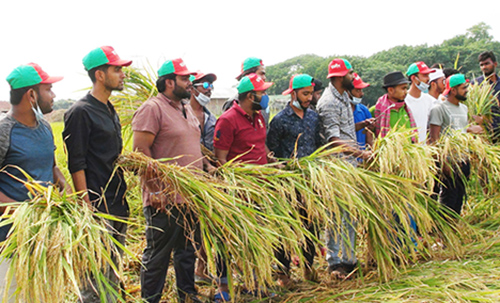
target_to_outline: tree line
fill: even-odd
[[[334,55],[327,57],[323,57],[312,54],[301,55],[277,64],[265,67],[269,79],[275,83],[267,92],[272,95],[277,95],[288,88],[290,77],[295,74],[306,73],[322,81],[325,87],[328,83],[326,78],[329,63],[332,59],[340,57],[349,60],[355,70],[364,80],[372,85],[365,89],[364,104],[373,105],[385,92],[382,86],[384,75],[392,71],[401,71],[405,73],[410,64],[419,61],[423,61],[429,66],[439,62],[445,68],[457,68],[468,78],[474,78],[481,74],[477,58],[480,53],[486,50],[496,51],[500,49],[500,42],[493,40],[493,36],[488,32],[492,27],[482,22],[467,29],[466,33],[444,41],[438,45],[429,46],[425,44],[416,46],[401,45],[376,53],[368,57],[343,55]]]

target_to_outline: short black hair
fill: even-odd
[[[16,89],[11,89],[10,94],[10,103],[13,105],[19,105],[23,97],[30,89],[34,89],[39,94],[38,85],[34,85],[32,86],[24,87]]]
[[[433,69],[442,69],[444,68],[444,64],[442,63],[435,63],[430,67]]]
[[[494,64],[496,62],[496,58],[493,52],[491,51],[485,51],[481,53],[480,53],[478,57],[478,62],[484,61],[490,58]]]
[[[95,75],[98,70],[105,72],[106,72],[110,65],[106,64],[95,67],[87,72],[93,84],[94,83],[96,82],[96,77]]]
[[[164,75],[158,78],[156,82],[156,86],[159,93],[165,92],[166,88],[165,80],[169,79],[175,81],[176,79],[176,74],[172,73],[166,75]]]
[[[256,73],[261,65],[257,66],[256,66],[244,71],[243,72],[243,73],[239,75],[236,79],[239,81],[245,76],[250,75],[248,74]]]
[[[316,92],[323,89],[323,85],[321,81],[318,79],[314,78],[313,80],[314,86],[314,92]]]
[[[443,72],[445,76],[445,78],[447,78],[452,75],[457,74],[460,72],[456,69],[452,68],[445,68],[444,67]]]

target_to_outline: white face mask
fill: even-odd
[[[293,101],[292,104],[293,106],[299,109],[304,110],[305,110],[297,99]]]
[[[425,93],[429,91],[428,90],[430,86],[430,85],[419,80],[421,82],[415,86],[421,91]]]
[[[198,92],[198,96],[195,96],[195,98],[200,105],[204,107],[210,102],[210,98],[200,92]]]
[[[362,98],[358,98],[353,96],[351,100],[350,98],[350,102],[355,105],[360,104],[362,100]]]
[[[44,117],[43,113],[40,108],[37,101],[37,98],[35,98],[35,103],[36,107],[35,107],[32,102],[31,105],[32,110],[34,113],[37,121],[41,121],[39,120],[44,119]]]

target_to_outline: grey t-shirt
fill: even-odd
[[[434,106],[431,110],[429,121],[430,124],[434,125],[441,126],[441,134],[443,134],[449,129],[456,130],[460,130],[465,134],[468,123],[468,109],[466,105],[459,103],[459,105],[455,105],[446,100]]]

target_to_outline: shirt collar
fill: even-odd
[[[331,82],[329,83],[329,87],[332,93],[337,99],[341,100],[345,103],[350,103],[348,98],[349,98],[347,93],[346,91],[341,95],[339,91],[335,88]]]

